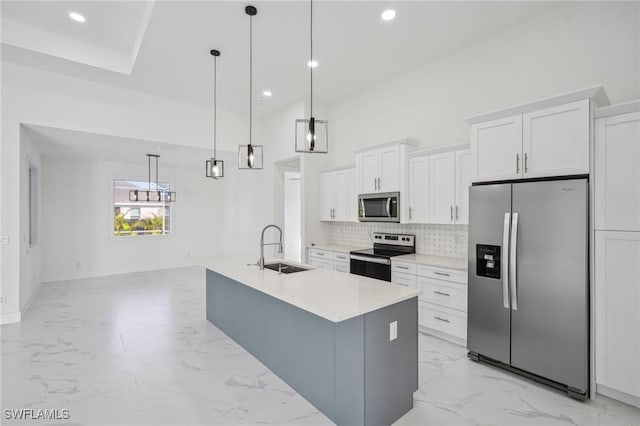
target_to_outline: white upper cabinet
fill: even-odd
[[[400,154],[398,145],[380,149],[379,154],[380,157],[378,191],[381,192],[389,192],[400,191]]]
[[[469,149],[451,150],[441,148],[433,153],[417,153],[409,160],[408,175],[409,223],[443,223],[468,224],[468,189],[471,182],[471,155]]]
[[[640,231],[640,111],[596,119],[595,154],[595,214],[596,230],[613,230]]]
[[[431,223],[455,223],[455,186],[455,152],[447,152],[429,156],[429,207],[430,213],[429,218]]]
[[[403,192],[407,190],[406,185],[406,176],[407,154],[417,143],[407,139],[401,140],[364,148],[360,148],[356,150],[356,168],[358,175],[358,180],[359,194],[390,192]],[[406,207],[401,205],[401,212]]]
[[[580,101],[535,111],[523,114],[523,177],[528,178],[580,174],[589,174],[590,109],[590,102],[588,98]]]
[[[329,221],[333,219],[333,192],[336,185],[336,178],[334,173],[324,173],[320,175],[321,197],[320,203],[321,209],[320,220],[325,221]]]
[[[609,105],[609,100],[600,85],[572,92],[471,117],[465,119],[471,126],[471,142],[472,182],[482,182],[589,174],[590,170],[590,150],[592,107]]]
[[[320,219],[323,221],[357,221],[357,193],[355,189],[356,174],[355,169],[345,169],[343,170],[333,171],[321,173],[320,177],[321,187],[321,212]]]
[[[357,171],[355,168],[348,171],[349,181],[349,194],[347,202],[348,206],[347,210],[348,214],[347,221],[352,222],[358,222],[358,194],[359,196],[358,187]]]
[[[471,134],[472,178],[474,182],[516,179],[522,178],[522,115],[517,115],[472,125]]]
[[[471,184],[471,152],[468,150],[460,150],[455,152],[455,165],[456,175],[455,177],[456,187],[455,191],[456,195],[456,208],[455,215],[456,223],[463,224],[468,224],[469,216],[469,188]]]
[[[334,190],[334,215],[333,219],[337,221],[346,221],[348,217],[349,180],[349,172],[346,170],[337,172],[335,174],[336,180]]]
[[[373,193],[378,191],[378,185],[380,162],[380,155],[379,151],[371,151],[369,152],[364,152],[357,157],[357,169],[359,174],[359,178],[361,193]]]
[[[409,223],[427,223],[429,216],[428,190],[429,174],[428,162],[430,158],[425,154],[424,156],[414,157],[409,160],[409,180],[408,184],[409,192]]]

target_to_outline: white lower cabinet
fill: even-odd
[[[467,319],[467,275],[465,271],[409,262],[396,261],[392,259],[392,283],[416,287],[423,292],[419,295],[419,308],[418,317],[419,327],[421,331],[464,345],[466,341]]]
[[[437,332],[439,336],[442,334],[454,337],[466,341],[467,321],[467,313],[461,311],[447,308],[442,306],[420,301],[419,306],[419,324]]]
[[[411,287],[416,287],[417,283],[416,275],[392,271],[392,283],[403,285]]]
[[[319,269],[335,270],[334,261],[329,260],[316,258],[310,258],[309,263],[313,266]]]
[[[335,271],[339,272],[350,273],[350,264],[345,262],[340,262],[336,261],[335,264]]]
[[[595,353],[596,366],[595,371],[597,392],[640,407],[640,232],[596,231],[595,244],[595,294],[596,298],[595,317],[596,336]]]
[[[350,273],[350,260],[349,253],[313,248],[308,248],[308,262],[310,265],[320,269],[334,270],[340,272]]]

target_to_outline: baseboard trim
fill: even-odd
[[[462,339],[455,336],[450,335],[421,325],[419,325],[419,331],[424,334],[430,335],[455,344],[464,348],[466,348],[466,339]]]
[[[18,312],[2,313],[0,315],[0,325],[2,325],[20,322],[21,320],[21,314],[18,310]]]
[[[640,408],[640,397],[628,394],[624,392],[619,391],[600,384],[596,384],[596,393],[604,396],[624,403],[633,406]]]
[[[22,307],[20,311],[21,316],[20,314],[21,319],[20,320],[24,319],[27,314],[30,307],[32,303],[35,299],[39,292],[41,288],[42,283],[40,281],[36,286],[34,290],[31,295],[27,301]]]

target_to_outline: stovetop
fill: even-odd
[[[373,240],[373,248],[353,251],[350,253],[353,254],[383,258],[388,258],[401,255],[415,253],[415,235],[398,234],[374,233]]]
[[[381,248],[372,248],[368,249],[364,249],[349,252],[352,254],[356,254],[374,257],[379,257],[388,258],[401,255],[414,253],[412,252],[406,252],[394,250],[385,249]]]

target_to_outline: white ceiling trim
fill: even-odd
[[[150,22],[155,5],[155,0],[149,0],[144,2],[142,17],[139,22],[135,38],[131,43],[131,49],[127,51],[106,48],[90,43],[53,33],[36,27],[12,20],[2,16],[2,44],[9,45],[54,57],[127,75],[131,75]]]

